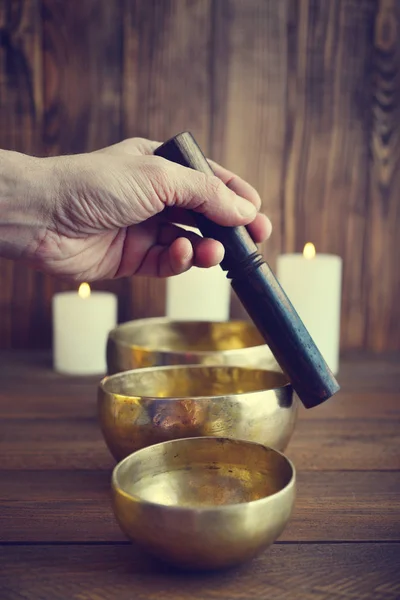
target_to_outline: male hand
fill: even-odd
[[[182,273],[194,265],[205,268],[217,265],[223,259],[224,248],[218,241],[204,238],[178,225],[195,225],[189,210],[197,211],[219,224],[226,226],[246,225],[255,242],[260,243],[270,236],[271,225],[267,217],[259,213],[261,202],[257,193],[249,184],[222,167],[210,161],[216,176],[208,176],[153,155],[159,143],[135,137],[96,152],[78,155],[46,158],[25,157],[25,183],[13,186],[20,192],[10,218],[11,192],[5,193],[5,210],[0,211],[0,250],[5,247],[4,255],[22,259],[51,274],[76,281],[90,281],[136,275],[167,277]],[[15,243],[10,239],[10,231],[14,231]],[[0,209],[2,187],[0,181]],[[7,164],[7,158],[0,165]],[[17,153],[7,153],[16,157]]]

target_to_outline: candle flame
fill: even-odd
[[[79,287],[78,292],[79,296],[84,299],[85,299],[89,297],[91,293],[91,289],[89,284],[87,283],[82,283]]]
[[[315,257],[316,253],[315,247],[314,244],[310,243],[306,243],[303,250],[303,254],[304,258],[308,259],[312,259]]]

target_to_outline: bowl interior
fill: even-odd
[[[192,508],[205,508],[246,503],[275,495],[288,486],[294,476],[294,470],[289,460],[277,451],[255,443],[223,438],[201,437],[197,438],[174,440],[146,448],[131,455],[125,459],[114,469],[113,484],[125,494],[140,501],[159,505]]]
[[[211,397],[249,393],[281,388],[289,384],[286,376],[278,372],[243,367],[217,366],[196,366],[189,366],[155,367],[124,372],[105,378],[102,383],[103,390],[108,393],[132,397],[182,398]]]
[[[146,319],[131,322],[120,325],[110,333],[110,337],[120,345],[131,347],[140,347],[155,351],[174,352],[208,352],[237,350],[250,347],[265,345],[265,341],[252,323],[244,321],[214,322],[182,322],[159,319]]]

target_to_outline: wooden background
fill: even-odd
[[[263,250],[272,267],[279,252],[301,251],[306,241],[313,241],[318,251],[337,253],[345,259],[342,316],[342,347],[383,351],[400,348],[399,282],[400,178],[400,1],[391,0],[0,0],[0,147],[40,155],[89,151],[131,136],[146,136],[160,141],[186,128],[192,131],[208,155],[241,174],[257,187],[274,225],[273,236]],[[67,286],[9,261],[0,261],[0,347],[45,347],[51,344],[51,299],[54,292]],[[96,285],[119,293],[120,319],[164,314],[165,281],[134,279]],[[241,314],[238,305],[233,303],[233,315]]]

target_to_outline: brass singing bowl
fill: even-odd
[[[291,462],[281,453],[258,444],[233,439],[203,437],[170,441],[143,449],[129,456],[117,465],[112,476],[113,507],[118,524],[127,537],[155,556],[177,567],[189,569],[218,569],[236,565],[252,558],[270,546],[282,533],[291,515],[295,499],[295,470]]]
[[[279,450],[285,450],[294,430],[297,414],[297,400],[289,383],[282,373],[246,367],[192,365],[180,365],[132,370],[106,377],[100,382],[98,390],[98,413],[102,432],[107,445],[115,459],[119,461],[140,448],[172,439],[205,436],[237,438],[261,443]]]
[[[187,364],[226,365],[233,365],[259,367],[281,372],[279,365],[255,326],[248,321],[209,322],[205,321],[187,322],[172,321],[166,318],[148,318],[125,323],[118,326],[109,333],[107,345],[107,359],[108,375],[133,369],[153,366]]]

